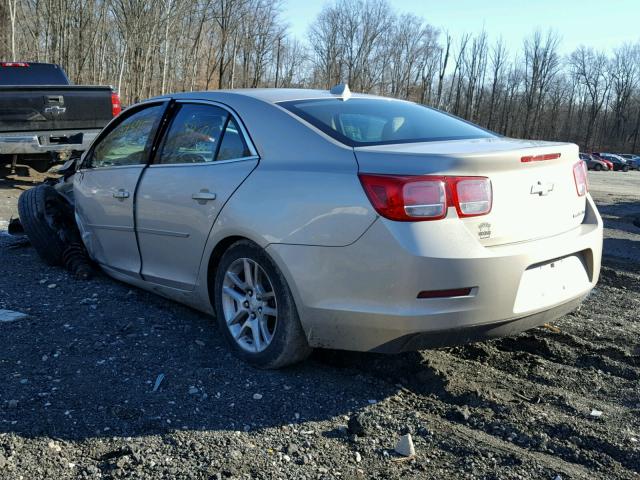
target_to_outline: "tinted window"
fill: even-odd
[[[27,66],[4,66],[0,65],[0,85],[67,85],[70,83],[62,69],[59,66],[51,64],[40,64],[28,63]]]
[[[164,141],[160,154],[156,163],[161,164],[206,163],[216,160],[226,160],[245,157],[250,155],[242,134],[235,120],[226,110],[215,106],[198,104],[181,104],[178,108]]]
[[[195,163],[212,162],[215,158],[222,132],[227,122],[228,114],[224,109],[215,106],[196,104],[182,104],[175,115],[167,134],[157,163],[162,164]]]
[[[230,117],[221,142],[219,151],[217,156],[217,160],[226,160],[246,157],[251,155],[244,140],[243,136],[235,120],[231,117]]]
[[[152,141],[151,135],[155,130],[163,112],[164,107],[161,105],[146,108],[133,114],[126,118],[101,140],[94,149],[90,159],[89,167],[105,167],[144,164],[147,160]]]
[[[358,146],[448,140],[494,137],[495,135],[477,126],[439,111],[414,103],[380,99],[353,98],[346,101],[334,99],[307,100],[284,102],[278,104],[302,118],[342,143],[352,146]]]

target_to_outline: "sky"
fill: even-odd
[[[429,23],[452,34],[454,43],[466,32],[476,33],[485,28],[491,41],[496,40],[501,36],[510,50],[520,49],[524,37],[539,27],[544,31],[550,28],[557,30],[561,37],[560,52],[566,55],[582,44],[608,52],[626,42],[640,42],[640,0],[466,0],[388,0],[397,13],[409,12],[422,17]],[[329,0],[285,0],[283,16],[290,26],[290,33],[304,41],[309,26]]]

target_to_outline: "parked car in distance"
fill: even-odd
[[[625,158],[611,153],[593,152],[593,154],[602,159],[608,161],[613,164],[613,170],[618,171],[622,171],[627,172],[630,168]]]
[[[640,155],[628,154],[621,154],[619,155],[626,159],[630,169],[639,170],[640,170]]]
[[[594,158],[595,158],[603,162],[607,165],[609,171],[613,171],[614,169],[614,164],[610,161],[595,154],[596,153],[591,153],[590,155]]]
[[[56,162],[67,159],[72,153],[85,151],[101,130],[121,109],[119,96],[110,86],[82,86],[72,85],[61,67],[54,64],[31,62],[0,62],[0,163],[24,164],[42,172],[46,171]]]
[[[580,152],[579,156],[581,160],[585,161],[586,165],[589,170],[606,171],[610,169],[609,165],[605,161],[590,154]]]
[[[391,353],[466,342],[512,334],[549,322],[576,308],[597,283],[601,264],[603,224],[588,190],[587,170],[574,144],[506,139],[458,118],[415,103],[388,98],[351,94],[344,84],[331,90],[267,89],[183,93],[158,97],[130,107],[104,129],[59,188],[75,206],[71,213],[91,258],[113,277],[216,315],[218,330],[239,357],[259,367],[274,368],[300,361],[315,347]],[[37,200],[52,188],[45,186],[23,192],[18,206],[26,234],[53,264],[65,249],[42,240],[55,235],[48,223],[38,219]]]

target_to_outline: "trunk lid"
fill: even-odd
[[[97,129],[103,127],[112,119],[111,88],[99,86],[37,86],[0,86],[0,133],[12,132]]]
[[[573,167],[579,160],[577,146],[572,144],[498,138],[358,147],[354,149],[361,173],[408,175],[484,176],[492,180],[493,204],[491,212],[487,215],[460,219],[469,231],[482,245],[489,246],[520,242],[557,235],[572,229],[582,223],[585,212],[586,198],[578,196],[573,175]],[[521,162],[522,157],[543,155],[560,154],[559,158],[541,161]],[[448,216],[457,214],[450,210]]]

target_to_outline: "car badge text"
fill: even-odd
[[[487,222],[484,222],[478,225],[478,235],[480,239],[485,239],[490,238],[491,234],[491,224]]]

